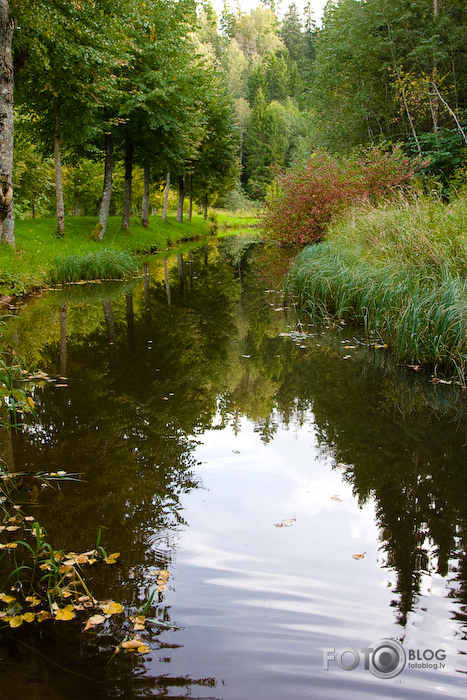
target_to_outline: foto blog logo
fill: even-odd
[[[381,639],[373,643],[369,647],[360,649],[360,652],[350,646],[339,649],[329,648],[324,649],[323,662],[323,669],[328,671],[331,663],[336,663],[343,671],[351,671],[357,668],[363,658],[364,669],[369,671],[378,678],[389,679],[399,675],[405,667],[407,659],[405,650],[399,642],[391,639]],[[438,663],[446,658],[445,651],[440,649],[436,651],[428,649],[422,651],[409,650],[409,664],[409,668],[444,668],[444,664]]]

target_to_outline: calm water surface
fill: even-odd
[[[95,573],[90,585],[96,598],[114,598],[130,613],[146,602],[155,588],[154,571],[166,567],[171,573],[167,590],[156,594],[150,614],[153,621],[142,635],[152,652],[112,656],[113,646],[124,637],[116,618],[86,634],[78,621],[23,628],[0,637],[0,698],[65,700],[160,697],[271,700],[466,697],[467,566],[466,562],[467,486],[465,399],[451,386],[432,383],[430,374],[391,365],[384,349],[361,345],[347,327],[320,330],[298,323],[276,290],[283,263],[258,248],[250,252],[250,265],[243,263],[240,275],[225,257],[234,247],[210,245],[150,264],[142,278],[123,283],[77,285],[48,293],[25,304],[14,323],[11,340],[21,358],[46,372],[49,379],[31,381],[39,422],[3,446],[14,469],[79,472],[82,479],[45,492],[27,508],[43,524],[54,547],[82,551],[93,547],[101,525],[104,548],[121,553],[118,565]],[[332,659],[324,670],[325,649],[362,649],[383,637],[401,642],[409,662],[398,677],[380,679],[364,668],[364,654],[357,669],[345,671]],[[409,655],[429,658],[440,649],[442,668],[410,668]],[[274,527],[284,519],[293,519],[290,527]],[[342,661],[349,666],[353,657],[346,653]]]

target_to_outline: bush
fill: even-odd
[[[419,160],[408,160],[398,146],[389,152],[381,147],[376,147],[357,156],[339,158],[322,151],[317,152],[305,163],[285,172],[279,171],[271,188],[263,225],[266,237],[287,244],[303,246],[320,240],[328,223],[341,211],[357,201],[374,201],[391,195],[397,189],[407,187],[420,165]]]

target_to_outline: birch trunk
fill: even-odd
[[[105,138],[106,144],[106,155],[104,177],[103,192],[99,214],[98,224],[95,230],[97,234],[97,238],[100,242],[105,234],[110,208],[113,180],[114,158],[114,147],[112,134],[106,134]]]
[[[4,222],[12,212],[13,191],[12,186],[13,154],[13,64],[11,47],[14,24],[10,14],[8,0],[0,0],[0,113],[0,238],[14,247],[14,228],[8,232],[8,236],[3,234]],[[9,222],[13,222],[12,215]]]
[[[56,187],[56,208],[57,232],[60,236],[64,236],[64,220],[65,216],[64,211],[63,186],[62,176],[61,153],[60,126],[60,104],[59,97],[54,97],[54,153],[55,165]]]
[[[162,216],[162,221],[164,222],[166,221],[168,204],[168,199],[170,187],[170,170],[167,174],[166,182],[166,186],[164,196],[164,200]]]
[[[127,143],[125,155],[125,175],[124,198],[123,214],[121,227],[123,231],[129,233],[130,227],[131,204],[132,194],[132,172],[134,148],[131,141]]]
[[[142,211],[142,223],[143,227],[148,228],[149,226],[149,200],[150,178],[150,162],[146,160],[144,164],[144,183],[143,188]]]

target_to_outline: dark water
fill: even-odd
[[[121,552],[118,565],[95,572],[89,583],[96,598],[117,600],[130,613],[146,602],[155,588],[154,570],[169,569],[169,587],[154,597],[147,631],[140,634],[152,652],[112,656],[113,646],[123,639],[122,619],[114,616],[106,625],[84,633],[79,620],[4,631],[0,637],[0,699],[197,698],[279,700],[366,698],[448,698],[466,696],[467,569],[466,564],[467,484],[465,398],[455,387],[432,383],[430,374],[391,365],[384,349],[359,345],[349,327],[318,330],[296,322],[293,309],[285,309],[276,289],[284,263],[256,248],[240,275],[212,243],[167,261],[153,260],[143,278],[124,283],[79,285],[52,291],[26,304],[13,325],[12,342],[21,357],[50,376],[31,383],[39,421],[7,445],[11,466],[18,470],[79,472],[82,480],[46,490],[27,510],[40,520],[55,548],[80,552],[94,547],[100,526],[105,550]],[[380,679],[364,666],[364,649],[384,638],[401,642],[409,663],[397,677]],[[362,657],[356,669],[346,672],[332,658],[326,671],[323,656],[339,656],[348,646]],[[285,519],[294,519],[290,527],[273,527]],[[349,666],[354,657],[350,651],[341,658]]]

